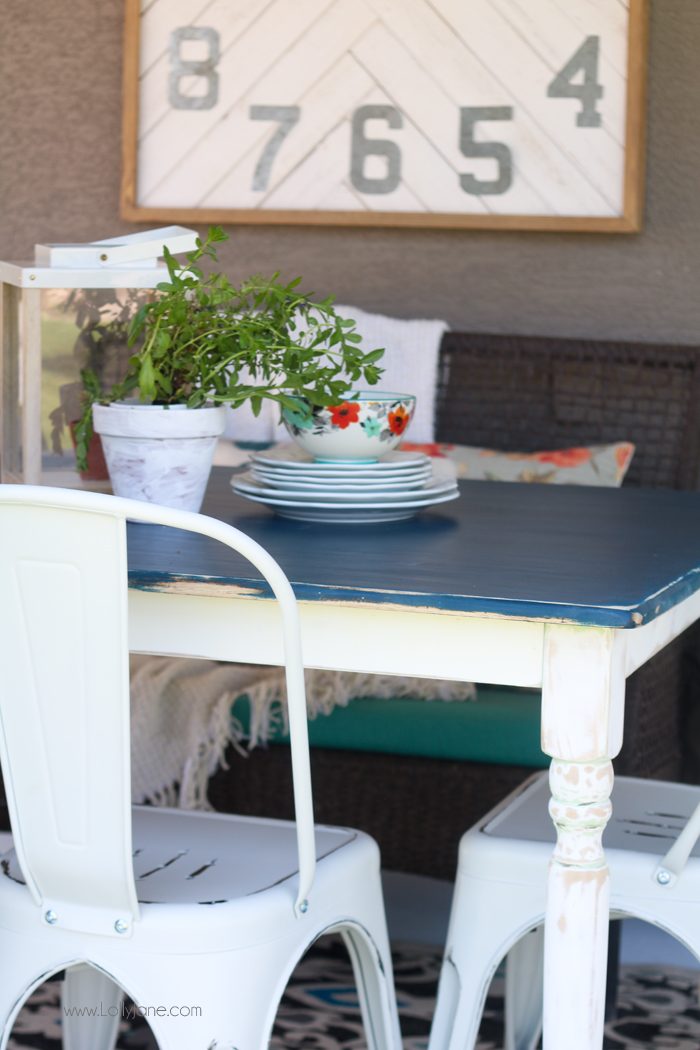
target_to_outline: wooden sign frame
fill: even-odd
[[[142,43],[141,12],[142,0],[126,0],[123,96],[123,120],[121,214],[125,219],[140,222],[308,225],[439,228],[622,233],[636,233],[642,228],[645,172],[645,130],[649,5],[648,0],[628,0],[626,105],[624,119],[624,165],[621,209],[614,215],[477,214],[447,211],[315,210],[236,208],[213,206],[152,206],[141,202],[138,189],[139,131],[141,117],[140,60]],[[478,157],[481,145],[471,140],[469,156]],[[499,144],[489,143],[491,159]],[[294,109],[298,107],[262,107],[258,109]],[[388,109],[392,107],[364,107],[368,109]]]

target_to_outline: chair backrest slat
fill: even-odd
[[[266,580],[279,604],[284,643],[300,874],[294,904],[297,910],[311,889],[316,863],[301,638],[296,599],[285,575],[271,556],[251,538],[222,522],[196,514],[93,493],[18,485],[0,485],[0,754],[18,860],[30,890],[43,910],[55,912],[62,927],[116,935],[116,920],[129,927],[138,914],[132,862],[126,518],[198,532],[224,543],[248,559]]]
[[[17,504],[3,506],[0,528],[0,751],[18,858],[32,892],[45,908],[75,915],[107,908],[126,921],[138,912],[129,849],[131,831],[125,523],[117,517],[64,507],[46,508]]]

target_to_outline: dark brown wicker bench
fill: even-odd
[[[700,348],[484,335],[452,332],[445,336],[441,345],[436,416],[436,439],[510,451],[529,451],[630,440],[637,446],[625,485],[696,489],[700,470]],[[531,771],[525,767],[333,750],[315,749],[312,757],[317,820],[323,822],[354,825],[372,833],[380,843],[385,867],[450,879],[454,873],[457,843],[463,831]],[[684,653],[691,641],[687,633],[632,675],[627,684],[625,747],[615,764],[618,772],[649,777],[679,779],[682,775],[682,726],[685,689]],[[288,749],[280,745],[253,752],[247,760],[232,752],[228,756],[229,768],[220,770],[210,782],[210,798],[216,809],[292,817]]]

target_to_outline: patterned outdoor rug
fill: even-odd
[[[358,1009],[350,963],[340,940],[328,937],[319,942],[296,971],[279,1010],[271,1050],[337,1050],[361,1050],[366,1044]],[[605,1050],[697,1050],[700,1045],[700,1009],[698,1005],[698,972],[680,968],[622,967],[616,1019],[606,1026]],[[427,1044],[441,956],[439,950],[409,944],[397,946],[393,960],[405,1050],[424,1050]],[[17,1020],[8,1050],[58,1050],[60,1043],[60,983],[52,979],[35,993]],[[477,1050],[499,1050],[502,1046],[502,996],[498,982],[494,982],[486,1007]],[[155,1050],[155,1042],[144,1020],[123,1024],[117,1046],[123,1050]]]

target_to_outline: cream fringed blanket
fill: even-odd
[[[284,670],[250,665],[219,664],[201,660],[131,656],[132,797],[135,802],[147,801],[186,808],[207,808],[206,783],[222,760],[226,747],[232,742],[241,752],[266,742],[273,727],[286,724],[286,709],[282,702],[284,694]],[[362,697],[414,697],[439,700],[469,700],[475,697],[473,684],[317,670],[305,672],[309,717],[328,713],[337,705],[346,706],[351,699]],[[250,725],[248,734],[231,715],[231,702],[243,693],[250,699]]]

